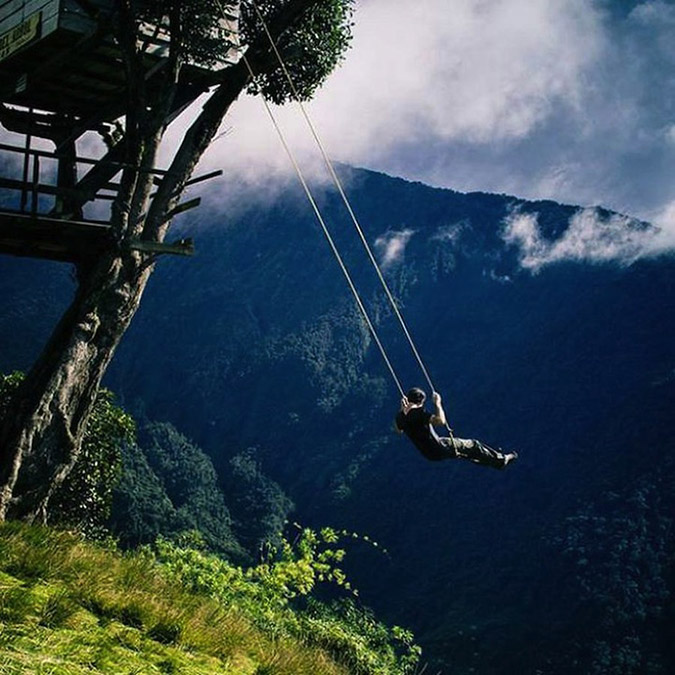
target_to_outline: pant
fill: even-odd
[[[468,460],[481,465],[499,469],[503,469],[507,463],[504,454],[489,447],[474,439],[467,439],[443,437],[439,440],[449,451],[453,452],[453,457]]]

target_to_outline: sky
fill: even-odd
[[[352,48],[307,108],[332,159],[453,190],[505,193],[528,199],[548,199],[588,207],[599,205],[661,226],[658,250],[675,246],[675,3],[658,0],[357,0]],[[289,163],[260,100],[245,96],[236,103],[203,165],[221,166],[264,184],[271,174],[291,171]],[[291,145],[306,171],[315,171],[321,157],[295,103],[274,109]]]

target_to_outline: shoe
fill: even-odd
[[[514,451],[505,455],[505,460],[504,467],[508,466],[510,463],[517,460],[519,456],[517,452]]]

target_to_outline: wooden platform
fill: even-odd
[[[108,222],[83,219],[85,205],[96,205],[88,211],[104,219],[119,188],[115,175],[129,166],[121,162],[121,144],[111,143],[101,158],[78,157],[76,141],[88,131],[96,131],[109,141],[118,131],[119,119],[127,112],[128,96],[125,69],[120,48],[110,32],[119,3],[115,0],[0,0],[0,104],[2,126],[24,137],[23,147],[0,142],[0,155],[12,156],[20,162],[0,160],[0,190],[4,191],[0,209],[0,253],[75,262],[92,259],[113,243]],[[224,12],[213,32],[225,49],[218,64],[201,64],[195,61],[184,64],[167,121],[171,120],[221,76],[220,71],[239,59],[239,0],[220,0]],[[149,91],[162,84],[164,67],[168,64],[169,35],[165,18],[156,25],[142,22],[135,37],[143,62],[145,80]],[[149,254],[192,255],[194,248],[191,239],[168,243],[132,241],[129,248]],[[198,197],[177,205],[167,217],[172,218],[199,205]],[[33,138],[49,139],[55,150],[33,147]],[[146,169],[159,185],[166,170]],[[223,172],[217,171],[188,181],[186,185],[206,180]]]
[[[0,254],[46,259],[55,261],[75,263],[94,259],[106,248],[112,245],[110,225],[99,221],[81,220],[82,221],[60,219],[42,215],[31,215],[10,211],[0,211]],[[194,255],[194,242],[190,237],[170,243],[158,243],[137,240],[130,243],[128,248],[150,254],[189,256]]]
[[[111,245],[111,227],[107,221],[81,218],[81,206],[87,203],[99,204],[98,213],[103,215],[109,211],[108,205],[116,196],[120,184],[104,180],[91,185],[85,190],[74,186],[59,186],[49,182],[49,172],[41,179],[40,161],[47,161],[53,163],[61,159],[57,153],[45,150],[25,148],[0,143],[0,153],[21,157],[23,166],[9,162],[5,168],[13,166],[15,177],[0,176],[0,189],[6,193],[4,208],[0,208],[0,253],[72,262],[94,259],[105,247]],[[147,253],[189,256],[194,254],[194,245],[191,239],[182,239],[171,243],[136,240],[129,243],[130,248]],[[201,197],[196,197],[177,204],[167,216],[173,218],[200,206]],[[192,178],[184,185],[191,186],[222,175],[223,171],[219,169]],[[101,160],[72,156],[69,160],[74,164],[94,169]],[[156,184],[160,184],[166,169],[143,169],[152,174]],[[111,172],[114,173],[128,165],[110,160]],[[51,172],[51,180],[56,179],[55,172]]]
[[[10,211],[0,211],[0,254],[41,258],[74,263],[94,257],[111,243],[110,239],[111,227],[107,224],[94,221],[79,221],[59,219],[41,215],[33,215]]]

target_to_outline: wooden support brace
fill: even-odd
[[[210,179],[216,177],[223,175],[223,169],[219,169],[196,177],[189,180],[185,183],[185,188],[193,185]],[[155,185],[160,185],[162,181],[161,177],[156,176],[152,179]]]
[[[129,244],[130,249],[149,253],[164,254],[169,254],[186,256],[190,256],[194,255],[195,249],[193,240],[190,238],[185,238],[176,241],[169,244],[139,240],[131,240]]]
[[[148,168],[135,166],[121,161],[107,160],[105,158],[97,159],[82,156],[78,156],[76,161],[79,164],[91,165],[97,168],[104,161],[118,171],[125,168],[129,168],[137,170],[142,173],[148,173],[161,176],[169,174],[167,170],[156,168]],[[27,149],[17,146],[0,143],[0,150],[26,155],[27,154],[34,156],[58,159],[62,155],[58,152],[36,149]]]
[[[201,197],[195,198],[177,205],[177,206],[168,213],[167,218],[168,220],[179,214],[196,207],[200,205],[201,201]]]
[[[186,182],[185,186],[187,187],[222,175],[224,170],[218,169],[206,174],[201,175],[191,179]]]

